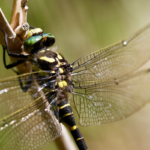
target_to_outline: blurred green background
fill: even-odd
[[[28,23],[33,26],[43,28],[45,32],[49,32],[55,35],[56,40],[56,44],[54,44],[58,46],[59,53],[60,51],[70,63],[71,63],[80,57],[91,52],[92,52],[121,40],[131,35],[138,30],[150,22],[150,0],[134,0],[130,1],[124,0],[88,0],[84,1],[70,0],[28,0]],[[124,120],[113,123],[108,124],[104,124],[100,126],[82,127],[78,125],[80,130],[83,135],[90,150],[149,150],[150,148],[150,129],[149,131],[150,123],[150,105],[148,105],[128,118]],[[0,5],[7,19],[10,21],[11,12],[12,10],[13,0],[1,0]],[[12,70],[7,70],[3,67],[2,56],[2,50],[0,47],[0,67],[1,69],[0,78],[13,75]],[[56,150],[58,149],[54,142],[42,149],[43,150],[50,150],[48,149]],[[76,121],[78,118],[76,115]]]

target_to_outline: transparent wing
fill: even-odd
[[[48,92],[47,94],[43,92],[43,88],[37,84],[41,82],[47,82],[51,75],[46,72],[39,72],[44,74],[43,78],[36,78],[40,76],[39,73],[28,74],[19,76],[21,79],[23,84],[29,83],[32,79],[32,83],[26,93],[21,90],[18,76],[10,78],[5,79],[0,81],[0,149],[3,150],[32,150],[39,149],[58,137],[61,133],[61,129],[60,125],[58,121],[50,109],[50,106],[47,100]],[[31,79],[30,77],[31,75],[37,77]]]
[[[78,81],[96,81],[100,82],[104,80],[112,79],[117,78],[132,72],[138,68],[150,59],[150,41],[149,43],[150,35],[150,24],[129,38],[123,41],[116,44],[97,51],[83,57],[79,59],[72,64],[73,68],[74,71],[72,76]]]
[[[132,74],[119,78],[115,80],[102,81],[101,83],[97,83],[88,81],[84,81],[76,82],[75,84],[75,88],[73,93],[74,95],[74,102],[75,106],[80,118],[79,123],[84,126],[92,125],[97,124],[106,123],[119,120],[124,118],[130,115],[134,112],[138,110],[140,108],[150,100],[150,70],[147,70]]]

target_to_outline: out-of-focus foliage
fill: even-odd
[[[45,32],[50,32],[55,35],[56,41],[56,46],[58,46],[58,49],[65,57],[70,63],[82,56],[89,53],[114,43],[127,37],[131,35],[136,31],[148,23],[150,20],[149,13],[150,15],[150,1],[144,0],[134,0],[130,1],[122,0],[93,0],[95,1],[88,0],[84,1],[70,0],[28,0],[28,23],[33,26],[43,28]],[[149,128],[150,124],[150,118],[149,120],[150,111],[148,112],[150,106],[148,105],[140,111],[134,115],[122,121],[114,123],[108,124],[104,124],[100,126],[88,127],[83,127],[79,126],[82,133],[89,148],[93,150],[133,150],[150,149],[150,145],[149,141],[150,137],[150,132]],[[12,0],[0,0],[0,6],[2,9],[8,20],[10,20],[11,13],[13,2]],[[1,69],[0,78],[8,76],[13,75],[11,70],[7,70],[3,67],[2,58],[2,49],[0,49],[0,67]],[[55,150],[58,148],[53,143],[42,149],[45,150],[50,149]]]

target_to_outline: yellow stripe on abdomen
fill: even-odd
[[[68,102],[67,104],[63,104],[65,105],[59,107],[59,109],[62,109],[68,106],[70,106],[70,104]]]
[[[77,125],[73,125],[75,126],[70,127],[71,132],[72,131],[77,129],[78,128]]]

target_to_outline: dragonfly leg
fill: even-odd
[[[3,45],[3,62],[6,69],[9,69],[14,67],[28,60],[22,60],[24,59],[20,60],[19,60],[15,62],[8,65],[7,66],[6,62],[5,49]]]
[[[35,29],[36,27],[30,25],[31,30],[32,29]]]
[[[53,101],[50,102],[50,108],[53,113],[58,120],[59,120],[59,115],[57,103],[56,100],[57,102],[57,98],[55,98],[52,100],[52,98],[53,97],[57,96],[55,95],[57,94],[54,94],[50,96],[49,100],[51,100]]]
[[[32,74],[29,78],[29,79],[25,85],[23,87],[23,83],[20,77],[19,78],[20,85],[22,90],[24,91],[22,92],[28,92],[26,91],[30,88],[32,81]]]
[[[23,84],[23,80],[19,77],[21,76],[18,77],[19,79],[20,86],[23,92],[27,92],[27,91],[31,85],[32,81],[32,75],[31,74],[28,80],[27,79],[27,84],[26,82],[24,86]],[[20,75],[20,73],[14,69],[11,69],[18,75]]]

